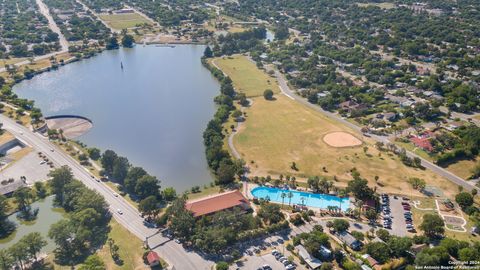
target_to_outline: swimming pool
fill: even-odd
[[[340,207],[342,211],[346,211],[350,206],[350,201],[348,197],[342,198],[330,195],[322,194],[317,194],[292,190],[284,190],[276,188],[266,187],[257,187],[250,191],[254,197],[259,199],[262,198],[264,199],[268,196],[272,202],[282,203],[282,199],[281,194],[290,192],[294,195],[290,200],[287,195],[284,199],[284,203],[287,204],[290,202],[292,204],[302,205],[304,203],[306,207],[307,206],[325,209],[329,206],[335,206]],[[302,202],[303,197],[303,203]]]

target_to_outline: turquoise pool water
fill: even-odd
[[[294,195],[291,199],[291,202],[287,195],[284,199],[284,203],[287,204],[290,202],[292,204],[302,205],[302,198],[305,206],[314,207],[318,208],[325,209],[329,206],[335,206],[340,207],[342,211],[346,211],[350,206],[350,201],[348,197],[342,198],[330,195],[322,194],[317,194],[311,193],[292,190],[284,190],[276,188],[266,187],[257,187],[251,190],[251,194],[256,198],[262,198],[264,199],[268,196],[272,202],[282,203],[282,199],[281,194],[290,192]]]

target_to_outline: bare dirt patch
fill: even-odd
[[[345,132],[332,132],[327,134],[323,137],[323,141],[327,144],[333,147],[341,148],[344,147],[353,147],[362,145],[362,141],[349,133]]]

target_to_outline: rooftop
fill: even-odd
[[[194,216],[197,217],[236,207],[241,207],[245,209],[249,209],[249,203],[247,198],[245,198],[241,192],[237,190],[233,190],[235,191],[230,191],[208,197],[199,199],[197,200],[187,201],[185,208],[193,213]]]

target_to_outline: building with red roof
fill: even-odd
[[[160,264],[160,259],[158,255],[155,251],[150,251],[147,255],[147,261],[150,267],[152,267],[156,266]]]
[[[238,207],[246,211],[250,209],[250,205],[247,198],[238,190],[234,190],[203,198],[196,200],[186,201],[185,208],[193,213],[194,217],[201,217],[201,216],[213,214],[220,211],[231,209],[235,207]]]

